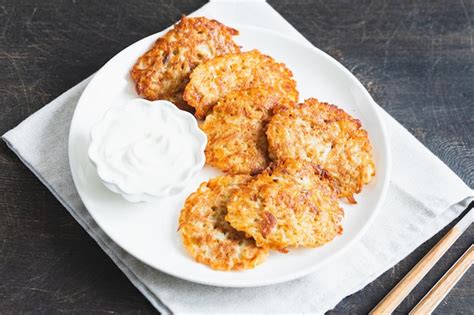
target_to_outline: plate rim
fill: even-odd
[[[129,45],[117,53],[111,58],[95,73],[82,92],[74,110],[69,129],[68,138],[68,161],[74,185],[78,194],[86,209],[96,223],[109,238],[123,250],[141,262],[154,269],[174,277],[195,283],[211,286],[238,288],[266,286],[286,282],[300,278],[312,273],[334,259],[338,257],[346,251],[358,240],[364,235],[372,224],[375,218],[379,213],[383,202],[385,201],[388,190],[391,175],[392,165],[392,159],[390,147],[390,139],[384,122],[381,116],[380,106],[375,102],[370,94],[360,81],[349,70],[330,55],[315,46],[304,38],[300,39],[296,39],[285,34],[278,33],[272,29],[245,24],[233,23],[232,27],[239,28],[252,29],[279,37],[296,45],[301,45],[319,54],[342,71],[356,85],[368,100],[381,129],[386,166],[385,171],[386,175],[383,182],[380,195],[368,219],[352,239],[349,240],[333,254],[324,259],[313,266],[269,280],[259,280],[246,283],[223,283],[218,281],[183,275],[176,273],[171,270],[167,271],[157,268],[143,259],[134,255],[128,249],[124,247],[113,237],[106,232],[102,225],[98,222],[86,203],[78,187],[77,181],[79,176],[73,168],[76,159],[72,153],[71,141],[77,113],[79,106],[83,101],[84,95],[90,85],[94,83],[106,66],[113,62],[118,56],[131,47],[151,38],[157,38],[167,31],[170,27],[158,32],[142,38]]]

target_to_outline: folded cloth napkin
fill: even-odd
[[[378,216],[363,237],[342,254],[316,272],[298,280],[266,287],[240,289],[236,288],[222,288],[195,284],[166,275],[142,263],[125,252],[100,229],[91,217],[78,196],[70,174],[67,152],[69,127],[76,104],[89,79],[86,79],[41,109],[3,136],[5,142],[44,184],[112,259],[131,281],[161,313],[206,312],[253,312],[303,312],[322,313],[332,308],[345,297],[361,289],[410,253],[460,214],[473,199],[473,191],[445,165],[381,108],[381,114],[390,136],[393,166],[389,190],[384,204]],[[264,1],[249,1],[212,1],[192,14],[217,19],[227,24],[246,24],[272,29],[306,42],[306,39]]]

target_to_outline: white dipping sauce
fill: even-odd
[[[144,100],[134,100],[123,106],[115,107],[108,111],[101,122],[91,132],[92,139],[89,151],[89,156],[97,168],[99,176],[105,182],[115,184],[124,194],[138,194],[143,193],[157,196],[161,196],[173,194],[173,188],[182,186],[205,165],[204,150],[206,143],[206,137],[198,127],[196,121],[192,115],[178,109],[171,103],[164,101],[151,102]],[[180,192],[176,189],[175,193]]]

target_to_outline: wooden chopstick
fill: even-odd
[[[431,314],[434,310],[450,291],[462,277],[472,265],[474,262],[474,245],[471,246],[461,257],[436,284],[412,310],[409,314],[412,315]]]
[[[418,262],[415,266],[379,303],[370,313],[374,315],[385,314],[391,314],[421,280],[430,270],[473,221],[474,217],[474,211],[472,208],[423,258]]]

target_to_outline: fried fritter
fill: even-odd
[[[236,90],[246,89],[259,86],[271,86],[280,92],[281,95],[287,95],[287,98],[295,102],[298,101],[298,93],[296,89],[296,83],[292,76],[292,72],[282,63],[278,63],[271,57],[263,54],[256,50],[234,54],[230,54],[218,57],[201,64],[193,70],[190,76],[190,81],[186,87],[183,96],[185,101],[196,110],[195,116],[203,120],[207,113],[215,104],[219,99]]]
[[[280,95],[279,91],[269,87],[262,86],[255,88],[233,91],[218,101],[211,113],[207,115],[205,122],[201,125],[201,129],[207,134],[208,140],[206,151],[206,162],[229,174],[254,174],[259,173],[269,165],[268,145],[265,133],[265,129],[274,107],[283,103],[287,104],[286,96]]]
[[[224,219],[227,212],[226,204],[229,197],[234,191],[238,190],[239,186],[247,182],[252,177],[243,175],[235,176],[220,176],[200,185],[197,191],[188,197],[179,219],[179,227],[186,250],[199,262],[207,265],[213,269],[225,271],[249,269],[266,260],[269,250],[257,247],[254,240],[246,237],[244,233],[236,231]]]
[[[360,192],[364,184],[368,183],[375,174],[375,165],[372,154],[372,148],[366,130],[362,129],[360,121],[356,119],[337,107],[311,98],[300,104],[281,109],[272,117],[266,133],[269,144],[270,157],[275,160],[284,160],[290,158],[296,158],[308,160],[319,165],[329,174],[333,181],[334,187],[340,197],[346,198],[350,203],[356,203],[353,194]]]
[[[324,172],[309,162],[297,160],[286,160],[268,169],[243,186],[230,197],[227,206],[228,212],[225,218],[234,228],[245,233],[255,239],[257,246],[266,247],[285,252],[290,248],[301,246],[315,247],[320,246],[330,241],[342,231],[341,221],[343,216],[343,210],[339,206],[337,197],[328,184]]]
[[[179,23],[162,37],[158,39],[152,48],[139,58],[131,71],[131,75],[136,84],[136,92],[149,100],[165,99],[172,102],[182,109],[189,109],[182,97],[183,90],[188,82],[191,71],[199,64],[220,55],[240,52],[239,46],[233,42],[232,36],[237,35],[239,31],[226,26],[215,20],[210,20],[203,17],[190,18],[182,17]]]

